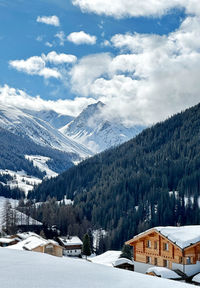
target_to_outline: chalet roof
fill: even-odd
[[[79,237],[75,236],[63,236],[58,238],[64,246],[69,246],[78,245],[82,245],[83,243],[80,239]]]
[[[154,273],[156,275],[166,279],[181,279],[181,275],[180,277],[176,272],[169,269],[165,267],[161,267],[156,266],[148,268],[147,273]]]
[[[35,233],[32,233],[35,235],[32,235],[26,238],[20,242],[14,245],[8,247],[11,249],[26,250],[32,250],[40,246],[45,246],[49,244],[52,244],[58,246],[60,245],[55,241],[53,240],[47,240],[43,238]]]
[[[133,242],[144,235],[148,234],[151,232],[156,231],[168,239],[182,249],[183,249],[194,244],[198,242],[200,242],[200,225],[192,225],[188,226],[179,226],[181,227],[169,226],[163,227],[161,226],[152,228],[144,232],[137,235],[126,244],[130,244],[131,240]]]
[[[18,238],[7,238],[1,237],[0,239],[0,243],[4,243],[7,244],[12,243],[12,242],[17,240],[20,241]]]
[[[120,258],[118,259],[114,262],[112,263],[114,267],[124,264],[128,264],[134,266],[134,263],[130,260],[126,258]]]

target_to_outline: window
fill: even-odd
[[[163,246],[163,250],[168,251],[169,249],[169,244],[168,243],[164,243]]]
[[[151,241],[149,240],[147,240],[147,248],[151,248]]]
[[[147,256],[146,259],[146,263],[149,263],[150,265],[151,261],[151,257]]]
[[[183,260],[182,257],[179,257],[179,262],[181,265]]]
[[[192,264],[191,257],[189,256],[187,257],[186,258],[186,264]]]
[[[157,241],[154,241],[154,249],[157,249]]]
[[[158,266],[157,265],[158,263],[157,258],[154,258],[154,265]]]
[[[164,267],[168,267],[168,261],[164,259],[163,261],[163,265]]]

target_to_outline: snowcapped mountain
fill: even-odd
[[[67,115],[60,114],[53,110],[43,110],[39,111],[27,110],[23,110],[24,112],[29,114],[33,116],[43,120],[50,124],[53,127],[57,129],[58,129],[64,126],[70,122],[74,119],[74,117]]]
[[[51,148],[56,149],[69,153],[73,153],[82,158],[92,155],[91,151],[82,145],[70,139],[66,136],[53,127],[47,122],[37,117],[30,114],[26,113],[21,110],[14,107],[0,104],[0,127],[9,131],[16,135],[24,137],[28,137],[30,139],[35,143],[39,145],[44,146]]]
[[[105,119],[102,113],[101,113],[105,106],[106,105],[100,102],[90,105],[80,113],[81,114],[65,126],[59,129],[64,135],[69,137],[79,143],[83,144],[95,153],[103,151],[110,148],[110,147],[119,145],[135,136],[145,128],[143,127],[137,126],[130,128],[125,127],[122,123],[109,120]]]

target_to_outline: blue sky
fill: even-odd
[[[106,112],[109,118],[113,114],[121,116],[128,123],[136,124],[141,123],[151,124],[198,102],[198,89],[194,89],[189,97],[192,101],[185,101],[184,94],[189,93],[196,83],[193,78],[183,90],[181,83],[185,78],[179,79],[180,73],[184,70],[182,77],[187,77],[187,74],[197,73],[197,66],[191,66],[186,58],[195,54],[198,60],[199,44],[191,46],[184,37],[193,37],[190,42],[194,41],[199,32],[198,22],[199,18],[199,6],[198,1],[194,0],[188,6],[187,1],[183,0],[181,6],[178,0],[160,1],[161,5],[157,5],[155,0],[140,1],[146,4],[137,6],[137,1],[133,0],[126,1],[117,0],[109,4],[104,0],[39,0],[30,1],[22,0],[0,0],[0,63],[1,67],[0,82],[0,101],[9,103],[10,93],[22,107],[23,105],[23,97],[37,101],[35,97],[39,94],[38,109],[52,105],[57,111],[67,114],[76,114],[89,104],[99,100],[105,101],[109,108]],[[170,86],[178,73],[179,77],[171,90],[162,94],[162,88]],[[44,18],[40,21],[38,17],[46,17],[51,22],[52,16],[57,18],[58,24],[46,23]],[[59,64],[48,57],[50,52],[55,52],[50,56],[61,55]],[[65,55],[75,56],[76,60],[68,62],[61,59]],[[164,103],[157,117],[157,111],[153,107],[160,101]],[[163,81],[163,86],[156,86],[155,78],[158,74],[158,82]],[[171,64],[175,74],[171,74]],[[80,32],[75,35],[68,36],[75,32]],[[163,64],[163,71],[159,70]],[[159,62],[154,68],[154,63]],[[131,63],[131,68],[126,68]],[[22,91],[27,95],[22,96]],[[163,78],[159,79],[163,72]],[[80,34],[81,30],[85,34]],[[62,41],[58,38],[62,36]],[[61,98],[64,102],[59,102]],[[166,66],[169,70],[165,71]]]

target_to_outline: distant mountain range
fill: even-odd
[[[145,128],[142,126],[137,126],[129,128],[123,125],[121,121],[116,122],[116,120],[108,120],[104,114],[103,111],[106,105],[100,102],[90,105],[81,112],[79,116],[74,119],[69,123],[65,126],[59,129],[62,133],[77,142],[84,145],[90,149],[94,153],[101,152],[115,146],[117,146],[125,142],[134,137]]]
[[[102,111],[105,107],[104,103],[98,102],[87,107],[76,117],[60,114],[52,110],[45,110],[37,111],[25,109],[20,109],[13,106],[0,104],[0,142],[2,148],[0,152],[0,172],[7,169],[11,171],[19,171],[23,170],[28,175],[41,178],[46,175],[48,168],[51,169],[50,176],[62,172],[86,158],[90,157],[95,154],[102,151],[118,145],[128,140],[133,137],[141,131],[143,127],[126,128],[122,123],[108,120],[104,118]],[[36,160],[32,161],[29,159],[39,159],[40,163]]]

